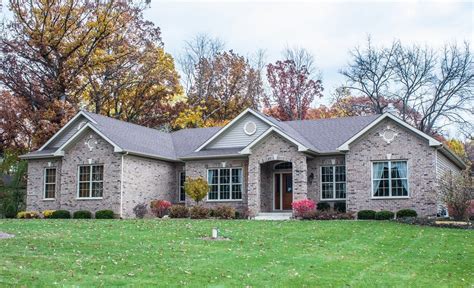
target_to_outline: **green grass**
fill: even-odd
[[[0,220],[0,231],[15,234],[16,238],[0,240],[0,286],[117,286],[126,285],[145,286],[156,285],[166,287],[185,286],[198,287],[305,287],[327,286],[338,287],[444,287],[472,287],[474,283],[474,231],[412,226],[390,222],[354,221],[296,221],[274,222],[259,221],[167,220]],[[233,239],[230,241],[203,241],[200,237],[209,235],[213,226],[219,227],[223,235]]]

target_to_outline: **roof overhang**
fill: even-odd
[[[97,124],[96,121],[89,116],[81,110],[70,120],[57,132],[42,146],[37,150],[40,151],[41,151],[46,147],[55,139],[65,130],[75,122],[76,120],[77,119],[82,116],[84,117],[91,122],[95,124]]]
[[[60,156],[56,156],[53,154],[47,154],[35,155],[23,154],[25,155],[20,155],[19,158],[24,160],[28,160],[43,159],[51,158],[62,157]]]
[[[390,113],[384,113],[373,121],[363,129],[349,139],[337,148],[338,151],[348,151],[350,144],[358,139],[375,126],[381,122],[385,119],[390,119],[409,130],[425,139],[429,141],[429,146],[433,146],[435,147],[440,146],[443,144],[437,140],[425,133],[412,126],[401,119],[397,117]]]
[[[186,156],[178,158],[184,161],[187,160],[194,160],[213,159],[227,159],[231,158],[233,159],[238,158],[242,158],[247,157],[247,155],[239,154],[228,154],[224,155],[212,155],[194,156]]]
[[[307,147],[291,137],[279,129],[278,129],[274,127],[271,127],[268,129],[257,138],[246,146],[246,147],[238,153],[246,155],[251,154],[251,148],[253,147],[273,132],[281,136],[298,147],[298,151],[303,152],[311,152],[311,150]]]
[[[272,127],[276,127],[275,124],[270,121],[264,117],[260,114],[250,108],[247,108],[230,122],[216,133],[210,138],[207,140],[195,150],[195,152],[199,152],[220,135],[231,127],[243,117],[249,113],[261,120]]]
[[[66,148],[85,132],[88,129],[90,129],[96,133],[114,147],[114,152],[123,152],[123,149],[116,144],[95,127],[89,123],[87,123],[80,129],[69,139],[54,152],[53,156],[64,156],[65,147]]]

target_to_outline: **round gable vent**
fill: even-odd
[[[244,126],[244,132],[248,135],[252,135],[256,132],[257,128],[256,124],[252,121],[248,121]]]

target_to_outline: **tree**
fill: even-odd
[[[315,60],[313,55],[309,51],[304,48],[298,47],[286,47],[282,53],[283,59],[292,61],[296,64],[296,69],[299,70],[305,67],[309,74],[311,79],[318,78],[316,74],[318,74],[318,70],[315,64]]]
[[[468,170],[466,170],[459,174],[448,173],[444,176],[440,182],[439,189],[442,199],[449,207],[452,215],[455,220],[466,220],[469,216],[467,212],[471,202],[474,198],[474,183],[471,175]]]
[[[314,80],[310,79],[310,74],[305,66],[298,69],[294,61],[290,60],[278,61],[274,64],[267,65],[267,77],[271,90],[271,95],[264,96],[264,104],[267,112],[272,116],[282,120],[297,120],[306,119],[308,110],[315,97],[322,97],[323,88],[320,80]]]
[[[260,94],[262,90],[262,83],[259,71],[252,67],[246,58],[237,54],[231,50],[227,52],[220,52],[215,55],[213,59],[202,58],[197,65],[195,73],[197,78],[194,84],[191,88],[188,94],[188,103],[192,109],[199,106],[203,108],[203,118],[204,122],[211,121],[219,122],[226,121],[235,117],[244,109],[249,107],[257,109],[260,101]]]
[[[205,178],[199,177],[194,178],[188,177],[186,177],[186,180],[184,184],[185,186],[185,190],[186,194],[198,204],[201,200],[205,198],[209,191],[209,187],[207,181],[203,179]]]
[[[458,156],[466,162],[470,161],[469,160],[467,154],[465,150],[465,147],[463,142],[457,139],[450,139],[445,142],[448,147]]]
[[[80,107],[87,107],[104,114],[146,125],[155,126],[165,121],[155,115],[160,114],[168,115],[166,102],[175,94],[179,93],[178,76],[174,70],[173,59],[163,51],[159,28],[142,18],[146,3],[139,1],[101,1],[79,0],[38,1],[10,0],[10,8],[13,14],[0,38],[0,85],[17,100],[15,105],[21,105],[23,111],[19,112],[21,125],[28,127],[31,138],[28,143],[23,145],[31,149],[39,146],[71,118]],[[12,140],[13,136],[3,137]],[[26,132],[18,130],[20,134]]]

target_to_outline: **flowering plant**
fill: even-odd
[[[302,200],[295,201],[292,203],[292,207],[294,212],[294,216],[297,217],[303,217],[309,213],[313,212],[314,211],[316,207],[316,203],[312,200],[308,199],[304,199]]]

